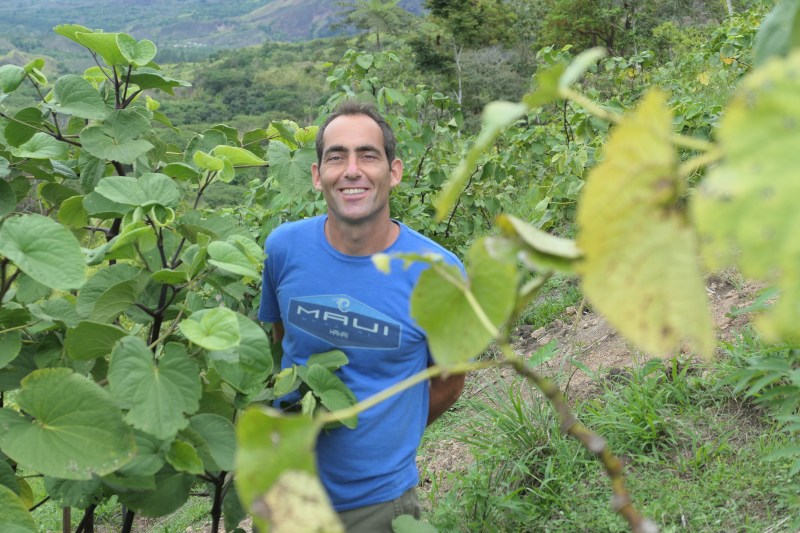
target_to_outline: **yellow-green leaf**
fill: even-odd
[[[795,302],[800,301],[800,242],[797,237],[800,226],[800,212],[797,208],[797,200],[800,196],[800,167],[790,161],[800,142],[800,50],[785,58],[772,60],[745,78],[720,125],[719,138],[723,156],[723,162],[711,171],[693,200],[692,209],[708,266],[714,270],[733,264],[746,276],[775,283],[782,293],[777,302],[760,320],[761,331],[771,337],[784,336],[797,336],[800,311]]]
[[[598,311],[627,338],[647,352],[667,354],[679,348],[682,341],[686,341],[703,356],[710,356],[715,346],[695,236],[677,203],[679,180],[677,171],[678,157],[670,139],[672,119],[663,92],[649,92],[635,112],[625,117],[609,138],[604,161],[590,172],[579,207],[577,218],[580,229],[577,246],[584,252],[584,260],[578,268],[583,277],[584,293]]]

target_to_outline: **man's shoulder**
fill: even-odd
[[[308,238],[315,231],[318,222],[321,216],[314,217],[293,221],[283,223],[271,232],[266,239],[267,244],[275,244],[281,242],[289,242],[300,237]]]

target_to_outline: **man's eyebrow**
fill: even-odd
[[[372,152],[380,154],[383,152],[379,147],[369,144],[355,147],[355,152],[359,153]],[[324,155],[328,155],[330,153],[346,153],[350,151],[349,148],[342,145],[332,145],[324,150]]]

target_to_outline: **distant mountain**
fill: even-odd
[[[303,41],[348,31],[344,29],[335,30],[330,27],[338,20],[337,14],[343,9],[336,0],[57,0],[0,0],[0,56],[14,50],[29,52],[40,46],[52,46],[52,28],[58,24],[73,23],[110,32],[123,31],[139,39],[146,38],[153,40],[161,50],[171,47],[183,48],[206,47],[213,49],[243,47],[270,41]],[[411,12],[421,14],[424,0],[402,0],[400,5]]]

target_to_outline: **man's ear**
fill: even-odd
[[[403,163],[399,158],[395,158],[390,165],[391,187],[395,187],[401,182],[403,173]]]
[[[312,163],[311,168],[312,180],[312,184],[315,190],[320,191],[321,189],[320,177],[318,165],[317,163]]]

